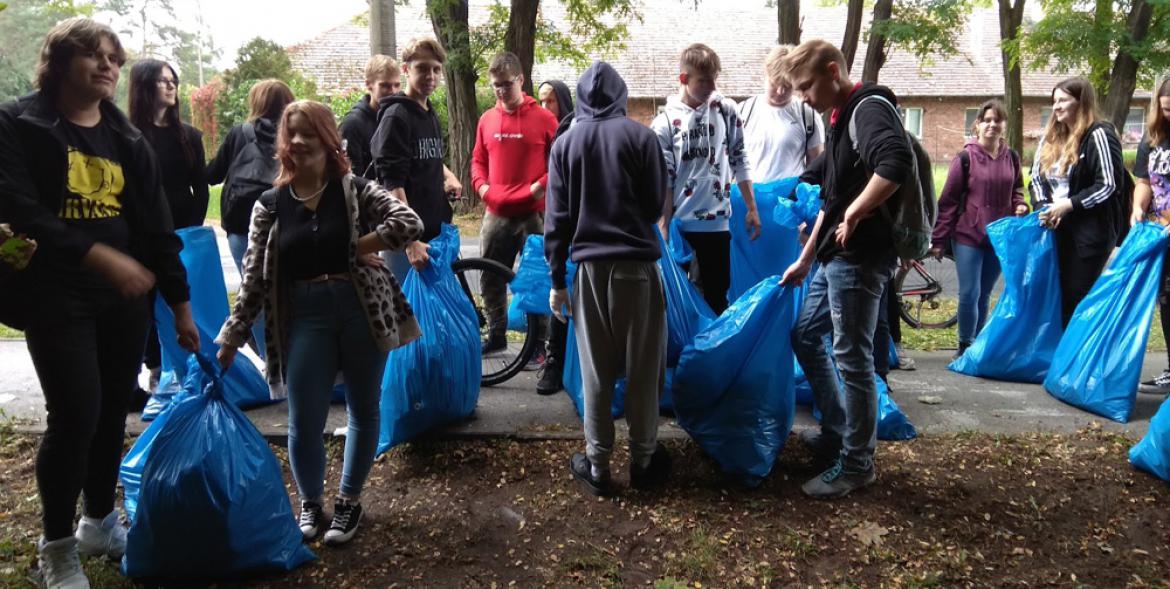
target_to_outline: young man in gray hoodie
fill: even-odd
[[[553,285],[549,301],[558,321],[571,315],[581,357],[586,454],[573,454],[570,464],[571,473],[593,495],[610,495],[614,490],[609,469],[615,434],[610,408],[616,380],[622,373],[628,377],[625,408],[630,434],[630,484],[638,489],[664,483],[670,471],[669,456],[657,440],[658,400],[664,385],[666,325],[664,292],[656,262],[661,255],[654,227],[664,204],[665,164],[653,132],[626,117],[627,88],[624,81],[608,63],[596,62],[579,78],[575,124],[556,141],[550,157],[545,227],[546,249]],[[570,248],[573,261],[578,265],[571,305],[567,288],[566,271]]]

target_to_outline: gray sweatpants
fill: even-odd
[[[581,262],[576,275],[572,306],[575,336],[580,356],[584,402],[584,430],[587,446],[587,457],[596,468],[608,469],[613,450],[615,433],[611,410],[615,381],[626,375],[625,414],[629,428],[631,464],[647,464],[655,449],[657,441],[658,403],[664,384],[667,331],[664,293],[658,266],[652,262],[613,260]]]

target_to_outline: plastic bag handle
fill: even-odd
[[[201,350],[195,353],[195,355],[201,369],[210,376],[210,380],[204,390],[204,394],[210,394],[218,397],[222,396],[222,388],[220,384],[223,374],[223,369],[219,363],[213,358],[208,356]]]

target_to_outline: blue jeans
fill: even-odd
[[[227,233],[227,239],[230,252],[242,280],[243,270],[243,259],[248,247],[248,235]],[[265,358],[266,353],[264,333],[265,317],[262,311],[256,318],[251,328],[252,338],[251,344],[258,357]]]
[[[955,243],[953,247],[959,282],[958,334],[960,344],[969,345],[983,328],[988,318],[990,295],[1001,272],[1000,264],[992,248],[977,248]]]
[[[824,265],[814,278],[792,333],[795,354],[810,383],[816,403],[822,414],[822,435],[831,443],[841,442],[843,467],[846,471],[865,473],[873,470],[873,458],[876,444],[877,394],[874,369],[873,339],[881,307],[882,294],[893,273],[894,261],[892,257],[887,261],[863,266],[836,257]],[[831,333],[833,337],[833,352],[845,386],[843,395],[832,363],[825,348],[824,337]]]
[[[326,460],[323,436],[336,375],[340,369],[345,379],[348,423],[340,492],[349,497],[358,497],[373,464],[379,435],[380,387],[388,353],[380,351],[371,333],[368,320],[352,284],[347,281],[291,284],[291,309],[286,380],[290,415],[288,441],[291,469],[302,500],[320,501],[323,495]]]

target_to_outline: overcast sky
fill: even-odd
[[[222,49],[220,69],[230,67],[234,62],[238,48],[253,37],[260,36],[285,46],[309,39],[326,30],[348,21],[357,14],[368,10],[367,0],[197,0],[183,0],[174,3],[182,25],[190,30],[196,29],[198,6],[202,7],[203,19],[217,46]]]

